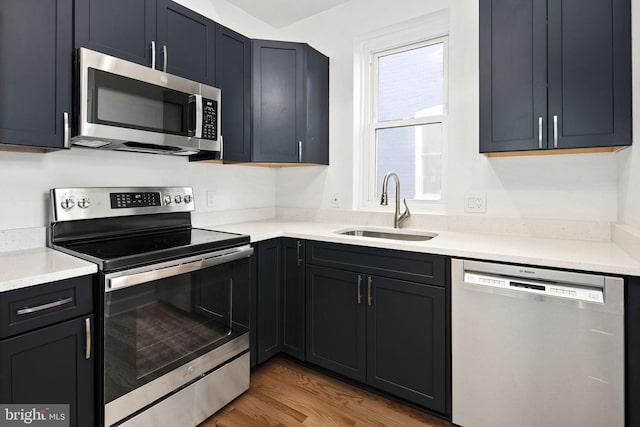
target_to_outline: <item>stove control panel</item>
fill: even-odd
[[[179,212],[190,212],[195,210],[192,187],[114,187],[108,188],[95,187],[91,188],[62,188],[50,190],[51,202],[51,222],[121,216]]]

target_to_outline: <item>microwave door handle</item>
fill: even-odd
[[[203,103],[202,96],[197,94],[189,96],[189,102],[190,108],[194,108],[195,124],[195,128],[189,130],[189,134],[196,138],[202,138],[203,116]]]
[[[166,74],[167,70],[168,54],[168,50],[166,45],[163,45],[163,70]]]
[[[156,69],[156,48],[155,41],[151,41],[151,67],[152,69]]]

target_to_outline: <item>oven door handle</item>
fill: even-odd
[[[105,276],[105,291],[107,292],[127,287],[141,284],[157,280],[191,272],[227,263],[244,258],[250,257],[253,253],[253,249],[249,245],[237,248],[232,251],[225,251],[220,254],[207,257],[195,261],[164,267],[154,268],[146,271],[135,273],[119,275],[116,272],[116,277]]]

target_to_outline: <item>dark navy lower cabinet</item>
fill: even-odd
[[[94,399],[94,363],[95,358],[93,338],[94,334],[94,320],[92,312],[92,279],[87,276],[17,290],[0,293],[1,310],[3,314],[0,336],[0,402],[7,404],[21,404],[27,409],[29,405],[69,404],[71,427],[82,427],[94,425],[95,404]]]
[[[54,149],[65,148],[65,116],[71,121],[73,26],[73,0],[55,0],[44,2],[37,0],[2,0],[0,4],[0,89],[0,144],[5,144],[22,147],[27,146],[45,149]]]
[[[307,330],[306,335],[307,361],[443,414],[449,414],[448,380],[450,376],[447,310],[447,290],[445,258],[440,256],[319,242],[307,242],[306,293]]]
[[[366,285],[362,283],[362,276],[355,272],[307,264],[306,296],[307,294],[306,351],[307,361],[361,382],[366,382],[366,301],[363,292]]]
[[[371,287],[367,299],[367,384],[441,413],[446,413],[446,392],[445,394],[447,356],[445,318],[445,288],[387,278],[374,276],[366,278]]]
[[[304,256],[305,242],[299,239],[281,238],[283,259],[282,272],[282,352],[300,360],[305,360],[305,261]]]
[[[304,264],[304,241],[296,239],[278,238],[259,242],[254,245],[255,251],[253,259],[254,265],[254,290],[252,298],[255,306],[252,310],[255,320],[251,329],[253,366],[263,363],[279,353],[282,352],[300,360],[305,360],[305,324],[304,311],[305,307]]]
[[[260,242],[255,245],[254,260],[256,264],[256,312],[256,324],[253,332],[256,338],[255,359],[257,364],[263,363],[280,352],[282,343],[281,327],[282,323],[282,288],[281,284],[282,276],[282,249],[280,239],[273,239]]]
[[[631,427],[640,426],[640,396],[640,278],[636,277],[632,277],[626,279],[625,300],[626,298],[625,311],[626,347],[626,375],[627,383],[626,396],[627,420],[626,425]]]

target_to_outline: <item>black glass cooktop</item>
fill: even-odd
[[[193,228],[176,230],[159,233],[136,235],[98,240],[70,242],[56,245],[60,248],[81,258],[96,262],[101,270],[108,271],[144,265],[182,257],[204,253],[249,243],[249,236],[231,233]]]

